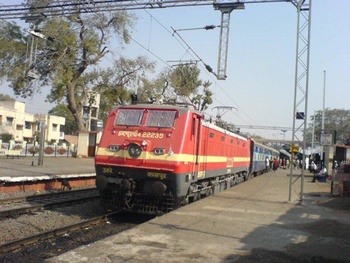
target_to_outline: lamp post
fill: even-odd
[[[34,166],[34,157],[36,149],[36,144],[35,146],[36,138],[36,132],[35,130],[34,135],[33,150],[32,157],[32,161],[31,165]]]
[[[311,150],[311,160],[313,160],[314,152],[314,139],[315,135],[314,137],[315,129],[315,115],[316,117],[315,113],[316,114],[314,110],[313,121],[312,135]]]
[[[39,152],[38,165],[43,165],[44,148],[45,138],[45,130],[46,126],[45,122],[41,121],[43,122],[40,122],[40,130],[41,134],[40,141],[40,148]]]
[[[325,100],[326,84],[326,72],[324,69],[324,75],[323,92],[323,104],[322,117],[322,121],[321,134],[322,134],[325,128],[325,123],[324,125],[325,117]],[[321,152],[321,160],[324,161],[323,155],[323,151],[324,149],[322,145],[321,147],[322,151]]]

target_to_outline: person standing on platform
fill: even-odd
[[[275,158],[274,157],[273,167],[273,171],[276,171],[278,169],[279,165],[279,161]]]
[[[268,157],[267,156],[265,161],[266,163],[266,171],[268,172],[270,169],[269,165],[270,167],[270,161]]]

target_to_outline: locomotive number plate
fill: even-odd
[[[137,137],[140,138],[153,138],[160,139],[164,138],[164,133],[156,132],[140,132],[137,130],[133,131],[120,131],[118,132],[118,136],[123,136],[129,138]]]
[[[160,138],[160,139],[164,137],[164,134],[163,133],[153,132],[143,132],[141,137],[146,138]]]

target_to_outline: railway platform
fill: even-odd
[[[206,262],[214,263],[233,262],[243,263],[272,262],[316,262],[320,263],[331,262],[349,262],[350,232],[350,203],[348,198],[334,196],[330,194],[330,182],[312,182],[312,175],[305,176],[302,203],[300,200],[301,180],[296,180],[292,188],[291,200],[289,200],[289,191],[290,179],[287,175],[289,171],[280,169],[275,172],[269,172],[222,192],[180,208],[172,212],[156,218],[134,228],[121,233],[46,260],[47,263],[112,262]]]
[[[64,179],[72,180],[72,186],[81,184],[80,179],[86,183],[90,184],[94,184],[95,175],[94,158],[53,157],[45,157],[42,165],[38,165],[38,157],[6,158],[6,156],[0,156],[0,192],[9,192],[21,190],[48,190],[60,187],[60,181]],[[22,187],[22,189],[18,189],[18,185]]]

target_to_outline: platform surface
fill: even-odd
[[[275,262],[349,262],[350,232],[350,207],[348,198],[334,197],[330,195],[330,182],[322,183],[312,183],[312,176],[304,177],[303,198],[300,204],[301,179],[293,184],[291,197],[289,201],[290,177],[286,176],[289,171],[280,169],[276,172],[270,172],[260,176],[222,192],[178,209],[174,211],[119,234],[114,235],[89,245],[75,249],[45,261],[50,263],[109,262],[208,262],[212,263],[235,262],[242,263]],[[323,259],[332,259],[332,261],[323,261]]]
[[[84,158],[62,157],[44,157],[42,165],[38,165],[38,157],[31,158],[33,157],[7,158],[1,155],[0,160],[0,182],[8,182],[31,181],[45,180],[68,177],[67,178],[87,176],[91,176],[95,175],[94,158]]]

